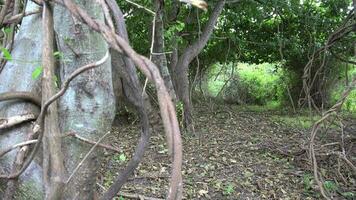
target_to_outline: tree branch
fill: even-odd
[[[34,120],[38,117],[37,116],[33,114],[24,114],[26,115],[22,115],[10,117],[5,119],[1,118],[0,119],[0,130],[10,128],[14,126],[22,123],[25,122],[29,121]]]
[[[0,93],[0,103],[1,101],[18,100],[22,100],[30,102],[38,106],[39,107],[41,107],[41,98],[40,98],[32,93],[28,92],[7,92],[3,93]]]
[[[215,26],[219,16],[223,9],[225,4],[225,0],[219,0],[217,4],[216,4],[208,21],[199,39],[191,45],[185,49],[183,54],[180,59],[181,60],[185,62],[183,63],[188,63],[187,65],[198,55],[205,46],[213,32]]]
[[[17,144],[7,147],[2,150],[0,150],[0,157],[1,157],[7,153],[19,147],[25,146],[36,143],[38,141],[36,140],[30,140]]]

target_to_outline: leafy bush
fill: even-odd
[[[344,90],[346,89],[345,82],[345,77],[341,77],[341,78],[337,84],[331,89],[330,100],[330,104],[333,105],[340,99],[342,95]],[[351,112],[356,112],[356,90],[354,89],[353,89],[345,101],[342,108],[343,110]],[[351,69],[349,80],[356,76],[356,69],[355,67],[352,71]]]
[[[208,86],[209,94],[213,96],[219,95],[218,98],[221,98],[230,103],[265,105],[270,102],[278,102],[285,93],[285,86],[281,80],[283,73],[282,69],[278,68],[275,64],[266,63],[257,65],[252,64],[240,63],[236,65],[230,63],[227,65],[215,65],[210,72],[208,79]]]

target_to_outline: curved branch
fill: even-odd
[[[213,32],[214,28],[219,16],[223,9],[225,4],[225,0],[219,0],[217,4],[216,4],[208,21],[204,29],[200,38],[195,42],[184,50],[184,52],[180,59],[179,58],[180,62],[188,63],[187,65],[198,55],[205,46]]]
[[[2,9],[1,8],[0,17],[0,24],[2,27],[3,23],[3,22],[7,13],[8,10],[11,4],[12,0],[6,0]]]
[[[319,120],[315,122],[312,128],[311,135],[309,143],[309,151],[313,167],[314,177],[315,180],[323,197],[328,200],[330,199],[327,195],[323,185],[321,181],[319,179],[318,167],[316,158],[315,154],[314,143],[317,134],[321,124],[332,115],[340,111],[341,108],[346,99],[356,84],[356,78],[355,76],[353,80],[351,83],[344,91],[341,97],[336,103],[335,105],[330,108],[327,112],[325,112]]]
[[[134,66],[131,60],[124,55],[123,60],[125,66],[123,68],[125,75],[123,77],[124,81],[131,84],[127,84],[130,88],[131,92],[133,93],[131,99],[129,98],[135,107],[139,114],[141,122],[141,128],[142,130],[140,139],[135,150],[134,155],[127,165],[125,169],[121,171],[120,175],[116,178],[114,182],[110,187],[107,192],[104,193],[102,199],[111,199],[117,195],[123,185],[138,166],[142,159],[147,146],[149,142],[149,135],[150,137],[149,128],[149,124],[148,115],[144,105],[144,101],[140,88],[138,81],[134,80],[132,73],[134,73]],[[125,24],[122,13],[115,0],[106,0],[106,4],[107,3],[113,16],[116,27],[116,32],[128,42],[128,38]]]
[[[39,107],[41,107],[41,98],[38,98],[40,97],[34,95],[33,93],[29,92],[7,92],[3,93],[0,93],[0,103],[1,101],[16,100],[24,100],[32,103],[38,106]]]

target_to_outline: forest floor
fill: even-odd
[[[289,113],[253,107],[209,104],[195,108],[195,135],[183,132],[184,160],[183,165],[184,199],[316,199],[320,199],[319,193],[313,182],[313,177],[307,155],[304,150],[307,149],[307,139],[310,134],[311,121],[300,115],[293,115]],[[170,170],[170,161],[165,144],[163,131],[159,133],[153,133],[150,141],[150,145],[141,164],[129,181],[122,189],[122,196],[116,199],[145,199],[145,197],[164,199],[167,192]],[[99,189],[103,191],[108,188],[117,174],[125,165],[131,156],[139,136],[138,125],[123,125],[113,128],[113,133],[107,140],[111,145],[119,147],[123,152],[116,154],[106,153],[108,162],[103,162],[102,168],[106,170],[99,178]],[[339,189],[332,188],[334,193],[340,193]],[[348,195],[354,195],[352,188]],[[343,199],[340,195],[334,199]],[[355,120],[350,120],[355,124]],[[354,176],[350,179],[355,180]]]

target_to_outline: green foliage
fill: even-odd
[[[276,67],[270,64],[263,64],[259,65],[238,65],[239,79],[238,88],[240,91],[240,93],[245,95],[245,102],[249,104],[254,104],[265,105],[269,101],[277,100],[277,94],[278,86],[277,81],[280,77],[278,75]]]
[[[279,105],[280,103],[281,96],[285,95],[285,88],[281,81],[283,69],[277,68],[276,65],[267,63],[256,65],[240,63],[236,66],[232,64],[226,65],[215,65],[208,76],[208,91],[212,96],[221,95],[223,99],[229,102],[248,104],[268,105],[267,104]],[[232,67],[234,67],[234,73],[232,76]],[[228,70],[224,70],[224,68],[231,68]]]
[[[0,49],[3,54],[4,58],[8,61],[14,60],[13,59],[10,53],[6,48],[2,47]]]
[[[348,97],[345,101],[342,108],[343,110],[351,112],[356,112],[356,91],[354,90],[352,91],[351,91]],[[335,104],[341,97],[344,90],[345,90],[345,86],[343,85],[338,85],[336,89],[333,92],[332,90],[331,99],[331,104]]]
[[[337,184],[333,181],[324,181],[324,182],[323,184],[325,189],[329,192],[335,192],[339,189],[338,188]]]
[[[112,158],[117,162],[125,162],[127,159],[126,155],[123,153],[116,155]]]
[[[58,88],[59,88],[59,81],[58,76],[55,75],[53,78],[54,80],[53,79],[55,87]]]
[[[7,27],[3,29],[4,33],[9,34],[13,33],[12,32],[12,29],[9,27]]]
[[[178,21],[175,22],[175,23],[170,26],[165,30],[164,35],[166,41],[169,42],[173,40],[173,37],[175,37],[177,33],[182,31],[183,30],[185,26],[184,22]],[[178,39],[178,43],[182,43],[182,42],[181,38],[176,38]]]
[[[176,104],[176,111],[178,119],[178,120],[182,118],[183,118],[184,108],[183,103],[182,101],[178,101]]]
[[[232,194],[234,191],[234,186],[230,183],[225,186],[223,194],[227,196]]]
[[[346,88],[345,82],[346,78],[344,71],[344,70],[340,71],[338,71],[337,74],[340,78],[338,82],[331,88],[330,99],[330,104],[333,105],[340,99],[343,93]],[[354,89],[353,89],[345,101],[342,107],[343,110],[346,111],[354,113],[356,113],[356,90]],[[356,68],[351,68],[351,70],[349,70],[349,75],[348,79],[349,81],[352,80],[353,77],[356,77]],[[344,68],[340,66],[340,69],[343,69],[345,69]]]
[[[312,190],[313,183],[313,179],[314,180],[312,175],[310,174],[304,174],[303,177],[303,182],[305,191],[307,192],[311,190]]]
[[[53,54],[54,58],[59,60],[63,58],[64,54],[63,56],[63,53],[59,51],[55,51]]]
[[[123,161],[122,162],[126,161],[126,158],[125,154],[120,154],[119,157],[119,161]]]
[[[320,119],[320,116],[316,115],[311,118],[308,114],[303,115],[302,113],[301,115],[295,116],[274,116],[273,115],[272,120],[278,123],[282,123],[289,127],[306,129],[310,128],[316,121]]]
[[[34,80],[38,79],[41,74],[43,70],[43,67],[41,66],[36,67],[35,69],[32,73],[32,79]]]
[[[356,194],[353,192],[344,192],[340,194],[347,199],[354,199],[356,196]]]

